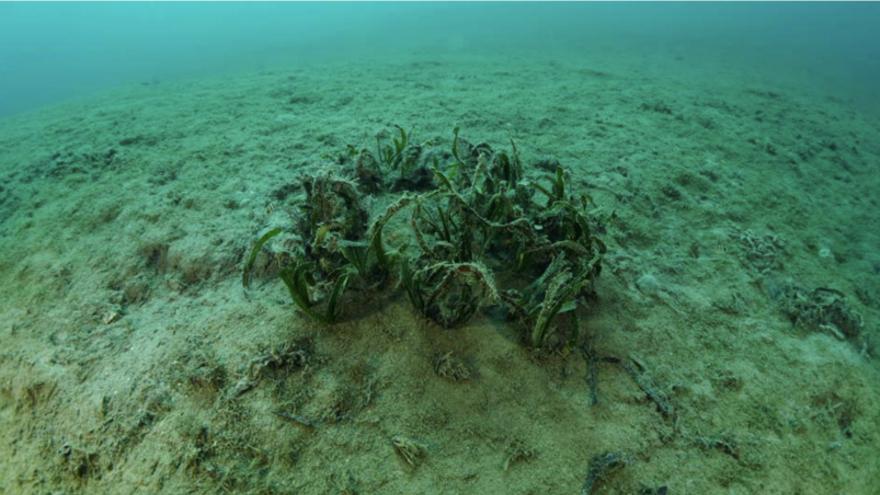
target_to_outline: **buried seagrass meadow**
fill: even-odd
[[[483,309],[497,308],[518,326],[526,346],[548,349],[575,346],[580,338],[577,311],[595,300],[594,282],[600,271],[605,246],[594,234],[603,227],[589,211],[590,198],[570,192],[566,185],[567,171],[554,160],[540,161],[526,173],[514,142],[509,150],[495,150],[487,143],[471,144],[455,128],[451,145],[442,146],[439,139],[418,143],[401,127],[377,134],[375,149],[348,146],[325,171],[299,179],[305,197],[298,205],[294,225],[269,229],[254,245],[245,263],[242,283],[247,288],[253,275],[277,273],[286,286],[294,303],[307,317],[329,324],[345,317],[343,299],[356,304],[402,288],[415,310],[445,329],[461,325]],[[383,240],[383,230],[394,222],[394,242]],[[372,222],[368,205],[378,205]]]

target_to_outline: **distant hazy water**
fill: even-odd
[[[880,108],[875,88],[880,86],[880,4],[840,3],[712,4],[503,4],[422,3],[402,4],[217,4],[139,3],[37,4],[1,3],[0,8],[0,116],[119,85],[327,61],[383,61],[435,57],[450,60],[469,55],[562,59],[588,65],[629,58],[630,63],[661,74],[692,70],[704,73],[722,69],[754,74],[760,79],[799,83],[854,101],[876,113]]]

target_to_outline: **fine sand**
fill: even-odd
[[[836,94],[817,93],[733,72],[696,77],[644,72],[622,64],[423,58],[415,62],[290,67],[228,77],[138,85],[0,121],[0,494],[109,493],[400,494],[425,493],[580,494],[593,458],[615,452],[623,460],[594,486],[592,493],[872,494],[880,490],[880,372],[877,318],[880,311],[880,121]],[[572,170],[572,186],[592,197],[605,226],[606,252],[596,302],[580,319],[598,358],[611,357],[597,364],[598,404],[591,404],[587,364],[580,353],[546,355],[528,351],[510,325],[482,314],[455,330],[445,330],[421,318],[399,293],[361,310],[359,317],[326,328],[297,313],[279,279],[260,275],[246,292],[240,274],[249,246],[269,227],[288,226],[300,194],[276,194],[303,173],[325,167],[347,144],[370,145],[374,133],[393,124],[415,129],[416,139],[451,138],[455,124],[469,140],[504,148],[514,138],[527,164],[552,156]],[[798,319],[790,304],[791,287],[835,289],[841,304],[863,321],[856,329]],[[471,378],[457,382],[437,375],[435,361],[446,354],[466,367]],[[413,465],[394,446],[403,442],[416,447]]]

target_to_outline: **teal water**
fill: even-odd
[[[97,493],[389,494],[878,494],[880,485],[880,140],[880,4],[832,3],[549,3],[307,3],[0,3],[0,494]]]
[[[335,60],[384,61],[402,58],[487,56],[555,58],[596,62],[610,57],[662,75],[727,70],[750,72],[759,77],[817,88],[877,110],[876,88],[880,83],[880,4],[833,3],[737,4],[679,3],[647,4],[560,4],[452,3],[386,4],[248,4],[136,3],[114,4],[29,4],[5,3],[0,6],[0,116],[124,84],[151,82],[292,64]]]

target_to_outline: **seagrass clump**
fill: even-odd
[[[524,342],[533,347],[552,347],[573,343],[578,339],[577,310],[592,300],[605,246],[595,234],[598,224],[589,212],[590,198],[573,193],[567,184],[568,172],[555,161],[552,175],[545,175],[538,166],[526,171],[513,141],[509,150],[494,150],[488,143],[473,144],[461,137],[455,128],[451,145],[441,146],[439,138],[417,144],[411,133],[398,126],[393,133],[384,132],[377,135],[375,148],[349,146],[336,161],[336,171],[300,178],[303,194],[293,232],[300,240],[294,253],[285,253],[288,261],[279,273],[297,307],[310,317],[330,324],[341,317],[341,300],[349,294],[367,295],[402,288],[415,310],[445,328],[460,326],[487,307],[498,307],[521,328]],[[271,238],[282,232],[283,228],[270,231],[257,241],[245,265],[243,281],[247,286],[253,261]],[[389,223],[394,223],[394,243],[386,247],[382,233]],[[366,205],[378,205],[371,216]]]

